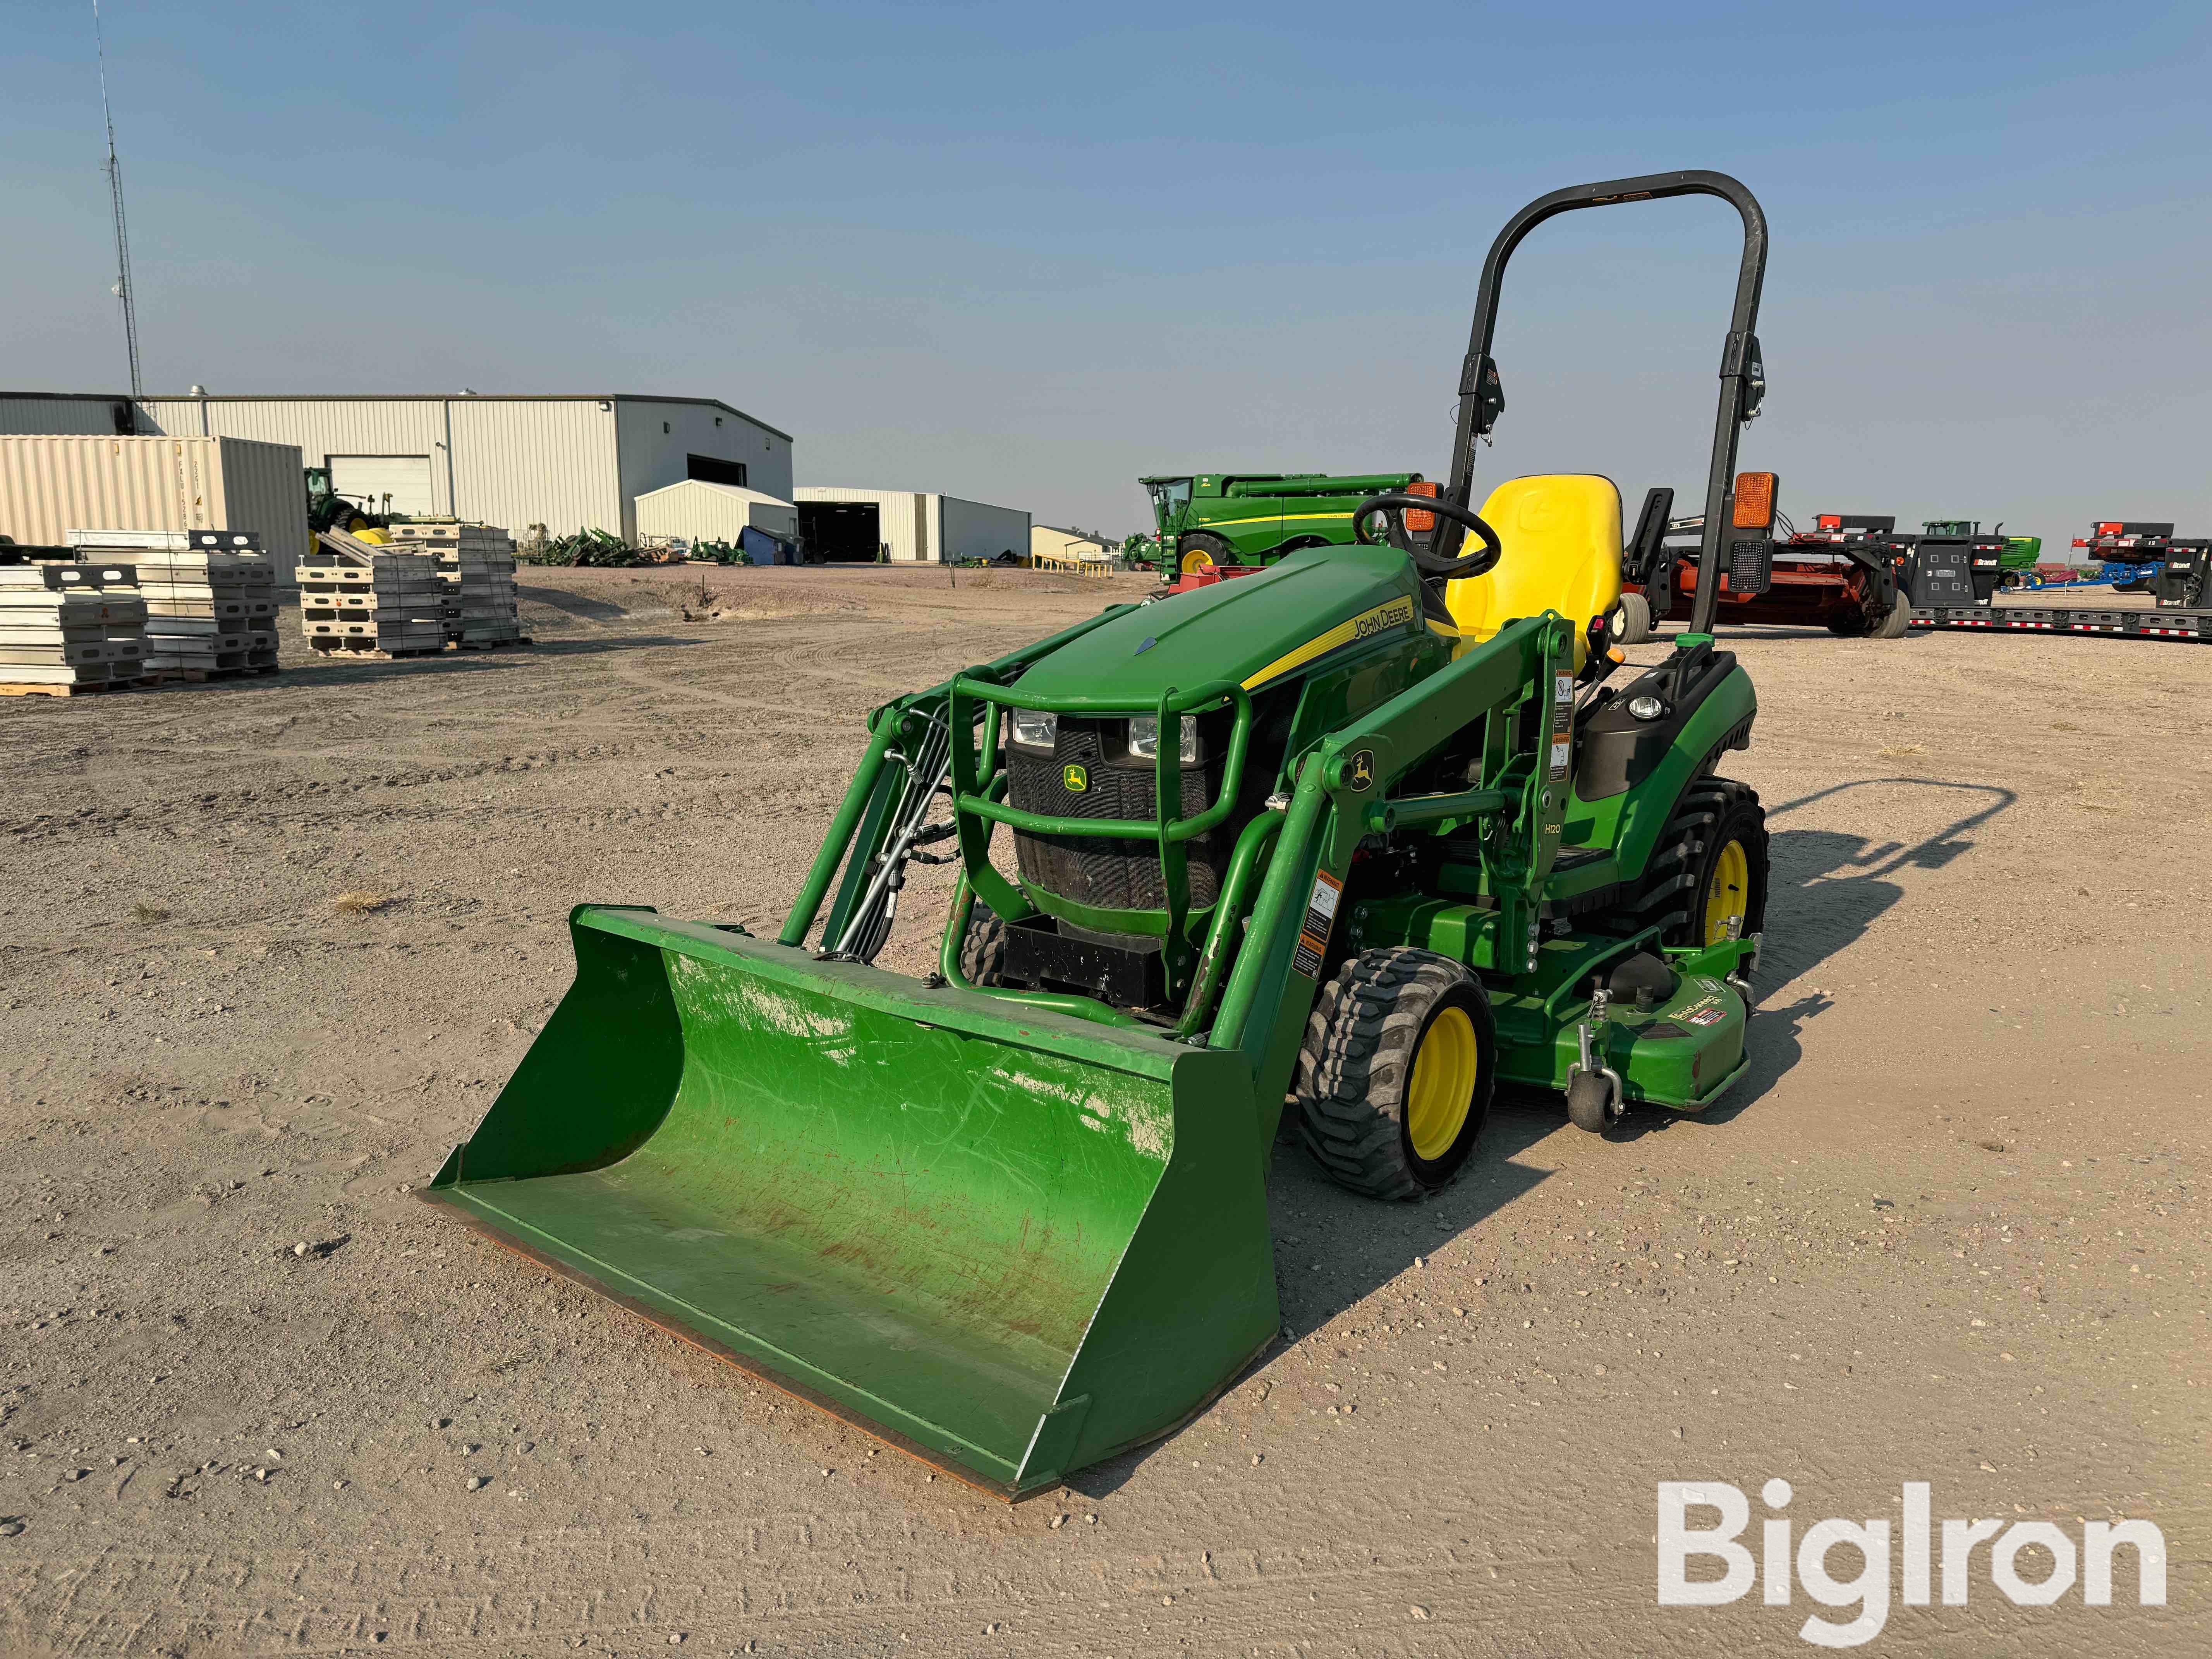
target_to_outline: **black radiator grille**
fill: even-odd
[[[1147,821],[1154,817],[1155,769],[1153,760],[1127,755],[1125,720],[1060,717],[1054,753],[1008,744],[1009,804],[1029,811],[1066,817]],[[1018,866],[1024,880],[1072,902],[1104,909],[1163,909],[1167,905],[1156,844],[1150,840],[1042,836],[1015,833]],[[1200,908],[1214,902],[1243,814],[1234,812],[1224,825],[1187,843],[1190,904]],[[1195,817],[1215,799],[1223,778],[1223,761],[1217,743],[1200,751],[1211,757],[1182,769],[1180,817]],[[1076,791],[1066,787],[1066,771],[1070,765],[1083,767],[1086,787]],[[1225,728],[1208,720],[1200,729],[1210,737]]]

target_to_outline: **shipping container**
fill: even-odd
[[[301,453],[295,446],[232,438],[0,434],[0,532],[23,544],[62,544],[70,531],[222,529],[256,532],[281,580],[289,582],[297,560],[310,549]]]

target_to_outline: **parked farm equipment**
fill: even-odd
[[[1759,203],[1725,174],[1681,172],[1559,190],[1519,210],[1493,242],[1480,277],[1448,487],[1433,497],[1378,486],[1350,504],[1351,541],[1300,548],[1255,574],[1102,615],[887,704],[779,936],[601,903],[573,913],[578,978],[483,1121],[441,1168],[426,1196],[743,1366],[991,1492],[1018,1498],[1188,1419],[1275,1339],[1281,1327],[1264,1183],[1286,1096],[1305,1146],[1330,1178],[1376,1199],[1425,1199],[1468,1166],[1497,1084],[1559,1091],[1575,1123],[1601,1129],[1634,1105],[1702,1111],[1740,1078],[1765,897],[1767,834],[1756,794],[1715,769],[1749,739],[1757,703],[1748,674],[1711,636],[1726,594],[1705,580],[1668,659],[1615,690],[1621,501],[1609,480],[1583,473],[1509,479],[1473,509],[1474,460],[1502,406],[1492,346],[1504,270],[1528,233],[1561,213],[1698,193],[1732,204],[1743,230],[1695,568],[1756,590],[1775,521],[1772,474],[1735,474],[1738,438],[1764,393],[1755,329],[1768,237]],[[957,863],[934,975],[919,982],[874,968],[915,860]]]
[[[1158,532],[1156,559],[1163,581],[1220,566],[1264,566],[1304,548],[1350,543],[1353,538],[1352,510],[1362,498],[1381,492],[1401,491],[1423,481],[1419,472],[1371,475],[1197,474],[1148,477],[1140,480],[1151,499]]]

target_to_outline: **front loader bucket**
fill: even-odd
[[[1182,1422],[1229,1383],[1279,1328],[1257,1116],[1244,1058],[890,974],[647,910],[584,906],[572,916],[577,981],[472,1138],[456,1148],[425,1195],[770,1381],[972,1482],[1014,1498]]]

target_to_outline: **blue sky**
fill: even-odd
[[[1734,172],[1764,200],[1775,234],[1761,329],[1772,389],[1743,460],[1781,471],[1784,508],[1974,515],[2063,543],[2098,516],[2169,518],[2212,535],[2212,8],[2154,4],[1379,6],[755,5],[300,6],[113,1],[105,8],[149,389],[232,392],[614,390],[720,397],[796,434],[799,481],[941,489],[1119,533],[1143,521],[1139,472],[1235,468],[1440,471],[1477,270],[1495,228],[1520,203],[1559,185],[1687,166]],[[1483,472],[1606,471],[1631,494],[1700,474],[1735,251],[1733,215],[1718,203],[1669,203],[1579,216],[1539,232],[1510,275],[1498,350],[1510,407]],[[88,6],[2,0],[0,386],[105,391],[124,384]]]

